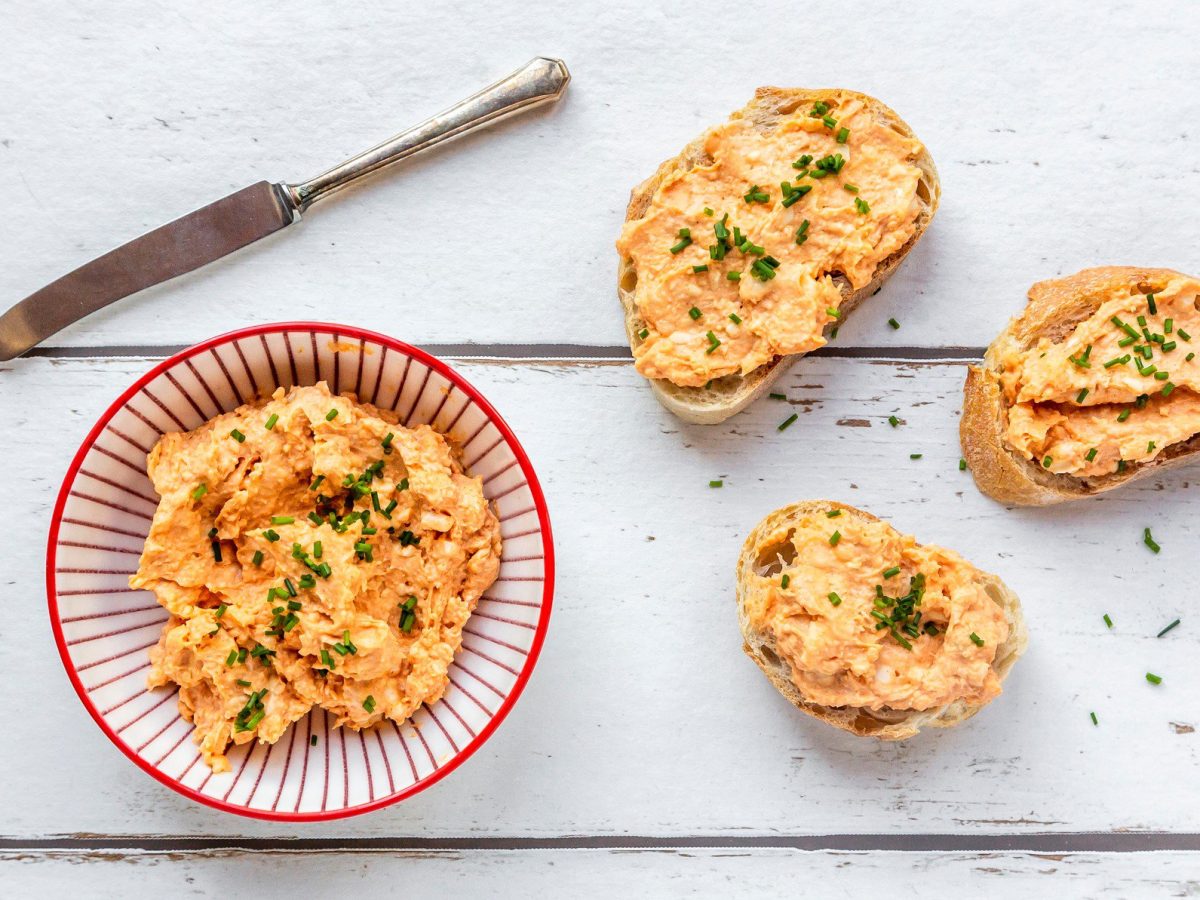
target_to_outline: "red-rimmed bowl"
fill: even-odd
[[[545,636],[552,605],[554,558],[548,510],[533,468],[512,431],[480,393],[449,367],[420,350],[380,334],[344,326],[316,323],[286,323],[249,328],[214,338],[160,363],[120,395],[88,434],[67,473],[54,510],[47,552],[47,590],[52,627],[65,668],[85,707],[108,737],[140,768],[187,797],[226,811],[271,820],[316,820],[343,817],[383,807],[423,790],[459,766],[490,736],[514,704],[530,676]],[[428,423],[460,443],[468,473],[480,476],[501,520],[503,551],[499,576],[466,625],[462,649],[449,670],[450,685],[444,697],[399,728],[390,722],[362,732],[332,728],[332,718],[317,708],[273,745],[248,744],[230,751],[231,772],[212,775],[191,739],[193,726],[179,715],[173,689],[147,690],[148,649],[157,641],[167,614],[151,593],[128,588],[158,500],[145,472],[146,455],[163,432],[192,429],[212,417],[281,387],[319,382],[396,412],[406,424]]]

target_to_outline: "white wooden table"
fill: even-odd
[[[631,0],[409,4],[127,2],[106,7],[0,0],[0,255],[0,305],[14,301],[116,243],[256,179],[301,179],[444,106],[538,54],[563,56],[575,77],[565,102],[418,160],[326,205],[290,233],[84,321],[26,359],[0,366],[0,457],[8,487],[2,598],[0,879],[12,896],[218,895],[320,896],[345,885],[413,895],[588,895],[785,892],[805,897],[936,894],[1170,896],[1200,891],[1200,704],[1196,692],[1196,470],[1176,472],[1085,503],[1049,510],[1006,510],[982,497],[958,467],[957,424],[964,367],[1022,304],[1031,281],[1106,262],[1198,269],[1195,210],[1200,208],[1200,12],[1189,2],[889,4],[653,4]],[[529,689],[496,735],[466,766],[424,794],[381,812],[332,824],[293,826],[234,818],[184,800],[129,765],[89,720],[62,671],[47,624],[42,567],[49,508],[74,447],[114,395],[170,350],[245,324],[300,317],[364,325],[424,346],[458,366],[500,409],[526,445],[546,487],[558,543],[559,584],[549,640]],[[944,204],[931,230],[887,288],[844,328],[836,346],[798,364],[784,382],[798,426],[776,432],[790,410],[767,400],[718,428],[685,427],[658,407],[628,359],[614,293],[615,240],[630,185],[763,84],[857,87],[894,105],[928,144],[943,176]],[[743,534],[771,508],[802,497],[833,497],[863,506],[1002,575],[1024,600],[1033,642],[1000,699],[966,726],[899,745],[868,744],[797,715],[741,653],[732,600],[732,569]],[[1147,525],[1164,548],[1156,557],[1140,543]],[[1154,635],[1176,616],[1184,623],[1162,640]]]

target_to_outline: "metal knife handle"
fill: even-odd
[[[509,76],[483,89],[446,110],[306,182],[280,186],[298,211],[302,212],[313,203],[347,186],[355,180],[458,135],[489,124],[514,113],[557,101],[566,89],[571,76],[562,60],[538,57]]]

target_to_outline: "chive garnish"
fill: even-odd
[[[1094,711],[1089,713],[1092,722],[1094,726],[1098,726],[1098,719],[1096,714]]]
[[[1129,417],[1131,413],[1131,408],[1127,407],[1118,415],[1117,420],[1118,422],[1122,422],[1126,421]]]
[[[782,575],[781,582],[781,588],[785,589],[789,587],[790,581],[790,575],[786,573]]]
[[[1086,461],[1091,462],[1096,458],[1098,452],[1098,448],[1092,447],[1085,456]]]
[[[965,458],[960,458],[959,463],[959,470],[964,472],[967,468],[967,463]]]
[[[788,400],[785,394],[774,392],[769,394],[769,399],[780,400]]]
[[[709,342],[709,346],[705,350],[706,355],[711,355],[721,344],[720,340],[716,338],[715,334],[711,331],[706,332],[706,337]]]
[[[735,324],[742,324],[742,319],[735,313],[729,313],[728,318]]]
[[[338,410],[335,408],[331,408],[325,416],[325,420],[330,422],[334,420],[338,415]]]
[[[855,194],[859,193],[859,189],[856,185],[849,183],[843,183],[843,189],[850,193]]]
[[[1157,314],[1157,307],[1153,293],[1146,294],[1146,298],[1149,311],[1152,314]]]
[[[700,265],[694,265],[692,268],[693,273],[699,274],[700,273],[707,272],[709,268],[707,264],[702,264]]]
[[[832,606],[838,606],[841,604],[842,600],[839,595],[835,592],[831,592],[827,595],[828,599]]]
[[[741,277],[741,272],[731,271],[726,274],[726,278],[731,281],[740,281]]]
[[[273,430],[279,419],[278,414],[273,414],[268,417],[265,423],[265,430]]]
[[[217,608],[215,614],[215,618],[220,619],[224,614],[228,608],[227,604],[221,603]]]
[[[900,573],[900,567],[894,566],[887,569],[882,572],[882,577],[886,579],[891,578]]]
[[[748,204],[756,202],[765,203],[769,201],[769,194],[758,187],[760,186],[754,183],[743,196],[744,201]]]
[[[700,319],[702,315],[701,311],[696,307],[694,306],[689,309],[688,313],[691,319],[695,321]]]
[[[889,318],[888,323],[894,330],[898,330],[900,327],[900,323],[894,318]]]
[[[828,540],[831,546],[836,546],[839,542],[841,538],[840,532],[835,530],[830,536]]]
[[[870,206],[863,198],[855,196],[854,205],[858,213],[862,215],[867,215],[870,211]]]
[[[314,491],[318,489],[321,484],[325,479],[326,475],[318,475],[311,483],[309,486],[309,491]]]
[[[238,650],[232,650],[226,659],[225,663],[227,667],[232,667],[238,660]]]
[[[826,512],[825,514],[827,518],[834,518],[839,517],[842,513],[842,509],[835,509]]]
[[[229,434],[229,436],[239,443],[244,443],[246,437],[244,433],[239,430],[235,428]]]
[[[835,308],[831,307],[827,307],[826,312],[828,315],[836,319],[840,318],[840,312]]]
[[[794,413],[777,427],[777,430],[781,432],[790,426],[798,418],[798,414]]]
[[[716,214],[713,209],[709,207],[703,207],[703,213],[707,216],[712,216]]]
[[[686,228],[682,228],[676,233],[680,240],[670,248],[670,253],[677,254],[686,248],[692,243],[692,239],[690,235],[690,229]]]
[[[924,455],[920,453],[911,453],[908,457],[913,460],[921,459]]]
[[[1042,467],[1046,469],[1049,469],[1052,463],[1052,457],[1048,455],[1043,458]]]
[[[900,420],[894,415],[890,415],[887,420],[890,425],[894,428],[900,424]]]
[[[276,542],[280,540],[278,533],[271,529],[268,529],[263,532],[263,538],[264,536],[268,542]]]
[[[841,127],[836,134],[836,141],[843,144],[846,143],[850,133],[848,128],[844,127]]]
[[[201,483],[192,491],[190,496],[193,501],[199,501],[208,491],[207,485]]]
[[[368,695],[366,699],[363,702],[363,708],[369,713],[373,713],[376,706],[376,702],[372,695]]]
[[[978,647],[982,647],[985,641],[974,632],[971,632],[969,636],[971,641]]]
[[[1156,554],[1160,552],[1161,548],[1159,544],[1155,542],[1154,538],[1152,536],[1150,527],[1145,527],[1143,533],[1143,542],[1150,550]]]
[[[639,339],[644,340],[648,337],[649,333],[649,329],[643,328],[638,334]]]
[[[1089,389],[1085,387],[1086,388],[1081,389],[1076,398],[1076,403],[1082,404],[1089,392]]]
[[[794,169],[804,169],[812,162],[813,158],[811,155],[805,154],[791,164]]]
[[[1107,613],[1103,615],[1103,619],[1108,629],[1112,629],[1113,625],[1113,622],[1110,616]]]
[[[804,244],[808,237],[807,233],[810,224],[808,219],[804,219],[798,228],[795,235],[795,242],[798,246]]]
[[[1190,334],[1183,329],[1179,328],[1176,333],[1180,338],[1186,342],[1190,342]]]
[[[1175,628],[1180,624],[1180,619],[1177,618],[1169,624],[1156,635],[1156,637],[1161,638]]]
[[[1157,675],[1153,673],[1147,672],[1145,676],[1147,682],[1152,683],[1150,684],[1158,685],[1162,683],[1162,677]]]
[[[271,519],[271,525],[284,525],[293,524],[296,519],[292,516],[273,516]]]
[[[1162,389],[1161,393],[1164,397],[1168,396],[1172,393],[1175,388],[1174,384],[1170,382],[1167,382]]]
[[[710,488],[719,488],[723,487],[723,480],[710,480],[709,485]]]

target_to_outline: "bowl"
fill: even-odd
[[[89,432],[67,472],[54,509],[47,551],[47,594],[53,632],[68,675],[86,709],[112,742],[144,771],[185,796],[221,810],[263,819],[304,821],[338,818],[381,808],[426,789],[459,766],[487,740],[514,705],[532,672],[545,636],[552,605],[554,558],[548,510],[532,465],[510,428],[476,389],[442,361],[387,336],[341,325],[302,322],[257,326],[213,338],[157,364],[120,395]],[[428,423],[460,444],[468,473],[479,476],[501,522],[503,546],[499,576],[464,627],[462,648],[450,667],[447,693],[400,727],[389,721],[362,732],[332,727],[333,718],[317,707],[271,746],[254,742],[230,749],[230,772],[213,775],[190,738],[194,727],[179,714],[175,689],[147,689],[148,651],[157,641],[167,614],[151,592],[129,588],[158,499],[146,473],[146,456],[163,432],[187,430],[281,386],[310,385],[324,379],[335,393],[353,393],[365,402],[396,411],[404,424]]]

